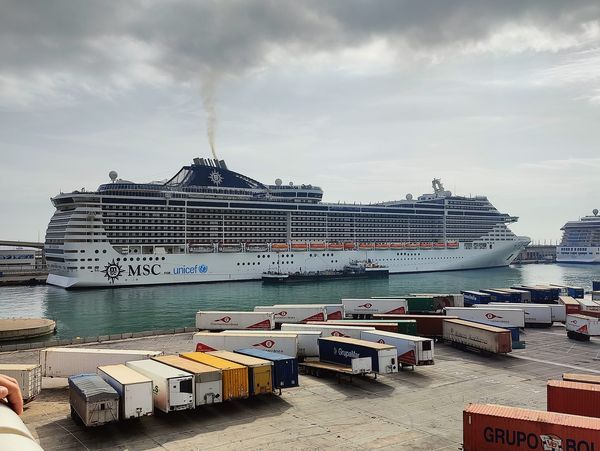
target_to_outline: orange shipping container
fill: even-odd
[[[579,314],[581,310],[581,307],[579,303],[576,299],[570,296],[559,296],[559,303],[565,305],[566,313],[569,314]]]
[[[564,373],[561,378],[566,381],[578,382],[594,384],[600,384],[600,374],[596,375],[591,374],[571,373]]]
[[[600,451],[600,419],[565,414],[486,404],[471,404],[463,411],[463,451],[505,451],[512,450],[595,451]]]
[[[594,384],[575,382],[550,380],[547,384],[547,411],[600,418],[600,385]]]

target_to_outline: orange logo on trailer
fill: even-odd
[[[216,351],[217,349],[211,347],[203,343],[197,343],[196,346],[196,352],[207,352]]]
[[[228,316],[226,316],[220,319],[215,320],[215,322],[221,322],[226,323],[226,324],[230,322],[232,318]]]
[[[275,344],[275,341],[269,339],[264,341],[253,345],[255,347],[264,347],[268,349],[272,348]]]
[[[502,319],[503,317],[496,315],[492,313],[486,313],[485,315],[487,319],[493,319],[498,318]]]

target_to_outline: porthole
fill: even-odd
[[[107,251],[105,250],[101,251],[105,254]]]
[[[99,250],[95,250],[95,253],[98,254],[99,252]]]

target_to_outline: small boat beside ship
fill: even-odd
[[[343,270],[337,270],[287,273],[275,272],[263,272],[262,279],[263,284],[278,284],[334,280],[355,279],[376,279],[389,277],[389,268],[370,261],[356,261],[344,266]]]

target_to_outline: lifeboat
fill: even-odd
[[[283,243],[273,243],[271,246],[272,251],[277,252],[287,251],[288,249],[288,245]]]
[[[325,250],[326,248],[326,244],[324,243],[311,243],[310,245],[310,249],[313,250]]]
[[[379,244],[375,244],[375,249],[388,249],[390,248],[390,244],[388,243],[377,243]]]
[[[223,244],[219,244],[219,252],[228,253],[232,253],[241,252],[242,248],[241,244],[233,244],[221,243]]]
[[[197,244],[190,244],[188,249],[190,253],[210,253],[214,252],[214,248],[213,244],[208,243],[204,244],[200,244],[196,243]]]
[[[297,251],[304,251],[308,250],[308,244],[304,243],[295,243],[291,244],[291,249]]]
[[[390,246],[390,248],[396,250],[403,249],[405,248],[405,244],[403,243],[391,243]]]
[[[446,246],[446,244],[444,243],[434,243],[433,247],[436,249],[444,249]]]
[[[446,245],[447,248],[450,249],[458,249],[459,247],[459,243],[455,241],[453,242],[448,242]]]
[[[417,249],[419,248],[419,244],[417,243],[407,243],[405,246],[406,249]]]
[[[329,250],[342,250],[344,249],[344,245],[340,243],[329,243],[328,242],[327,247]]]
[[[246,250],[249,252],[267,252],[268,250],[268,245],[263,243],[247,243],[246,246]]]
[[[428,242],[421,242],[419,246],[421,250],[422,249],[432,249],[432,243]]]
[[[374,249],[374,244],[372,243],[359,243],[359,246],[358,246],[360,250],[365,250]]]
[[[355,243],[349,242],[345,242],[344,245],[343,244],[345,250],[354,250],[356,247]]]

